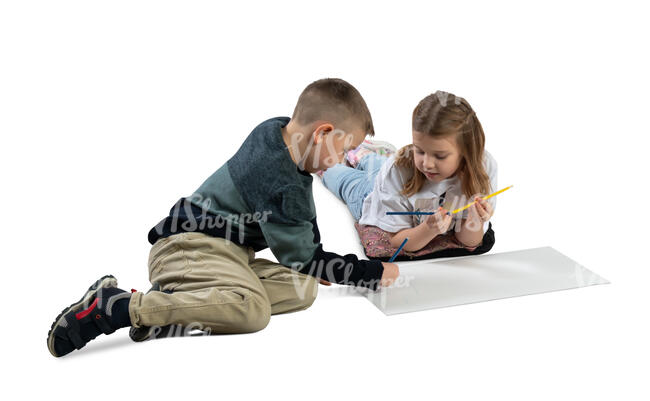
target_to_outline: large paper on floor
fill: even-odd
[[[514,297],[609,283],[609,282],[551,247],[543,247],[503,253],[432,260],[420,263],[400,264],[400,279],[391,287],[374,291],[364,291],[369,300],[387,315]]]

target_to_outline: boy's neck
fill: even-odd
[[[290,154],[292,161],[298,166],[300,160],[299,156],[304,155],[309,139],[308,135],[304,135],[305,129],[294,122],[294,120],[290,120],[288,124],[281,128],[282,138]],[[296,135],[302,134],[300,138],[299,136],[297,140],[291,140]]]

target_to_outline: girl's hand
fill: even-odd
[[[469,222],[476,224],[481,227],[485,222],[489,221],[492,216],[494,212],[493,208],[487,200],[483,200],[482,197],[476,196],[475,199],[476,203],[475,203],[469,208],[468,217]]]
[[[452,222],[452,216],[447,214],[447,210],[441,207],[439,207],[436,213],[432,215],[428,215],[425,222],[428,228],[434,232],[436,236],[447,232]]]

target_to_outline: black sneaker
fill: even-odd
[[[58,357],[68,354],[74,350],[83,348],[87,343],[103,333],[110,334],[122,327],[130,325],[128,314],[128,302],[132,293],[117,288],[117,279],[110,274],[101,278],[91,285],[79,301],[66,308],[57,316],[48,333],[47,345],[50,352],[53,356]]]

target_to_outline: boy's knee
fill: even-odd
[[[308,290],[305,295],[304,306],[305,304],[305,309],[311,306],[314,302],[316,298],[318,290],[319,282],[319,280],[315,278],[311,277],[310,278],[309,283]]]
[[[307,276],[306,282],[303,284],[304,288],[300,292],[296,302],[295,308],[292,309],[295,311],[303,310],[310,307],[314,302],[316,298],[318,290],[319,280],[311,276]]]
[[[265,328],[269,323],[271,316],[271,306],[267,299],[259,295],[252,296],[248,304],[249,306],[247,313],[239,317],[235,323],[234,321],[234,330],[239,333],[249,333],[259,331]]]

